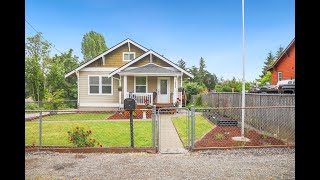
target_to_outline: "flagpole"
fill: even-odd
[[[242,0],[242,59],[243,71],[242,88],[242,122],[241,133],[241,137],[244,138],[244,124],[245,112],[245,108],[244,110],[245,106],[245,55],[244,38],[244,0]]]

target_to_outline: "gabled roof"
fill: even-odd
[[[165,62],[169,64],[180,71],[192,78],[194,78],[194,76],[181,68],[171,61],[169,60],[157,53],[152,50],[150,50],[140,56],[138,58],[134,59],[128,63],[111,72],[108,76],[109,77],[110,77],[120,72],[131,65],[140,60],[148,55],[152,54],[153,55],[157,57]]]
[[[294,38],[282,53],[279,57],[273,64],[271,67],[267,68],[267,72],[268,71],[274,68],[274,67],[280,60],[283,56],[285,54],[287,54],[287,52],[294,43],[295,42],[295,38]]]
[[[148,49],[139,44],[128,38],[128,39],[125,40],[112,47],[99,55],[95,57],[91,60],[81,65],[77,68],[70,72],[65,75],[65,77],[67,77],[83,68],[102,57],[118,48],[127,43],[130,43],[138,47],[147,53]]]
[[[120,71],[122,72],[119,73],[124,74],[179,74],[181,73],[177,71],[173,71],[165,68],[153,63],[149,63],[143,66],[132,69]]]

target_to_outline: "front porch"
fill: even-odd
[[[152,76],[144,75],[146,76],[141,75],[137,76],[127,76],[123,75],[125,76],[120,76],[121,86],[119,93],[119,103],[123,108],[123,103],[125,98],[131,98],[135,99],[137,104],[137,108],[140,109],[146,108],[146,103],[149,103],[151,105],[155,105],[158,107],[173,107],[175,104],[178,98],[182,99],[182,93],[178,91],[179,87],[182,87],[181,77],[176,75],[174,76]],[[182,107],[182,103],[180,100],[178,107]]]

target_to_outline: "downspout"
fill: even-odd
[[[79,88],[80,90],[79,85],[79,71],[76,71],[77,79],[77,98],[78,96],[77,101],[77,109],[79,109],[80,103],[80,95]]]

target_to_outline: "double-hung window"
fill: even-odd
[[[90,95],[112,95],[112,79],[111,77],[109,78],[105,76],[97,75],[90,75],[88,76],[89,80],[88,93]]]
[[[278,81],[281,81],[282,79],[282,72],[278,72]]]
[[[147,91],[147,77],[135,77],[135,92],[138,93],[146,93]]]
[[[123,52],[123,61],[130,61],[134,59],[135,59],[135,52]]]

